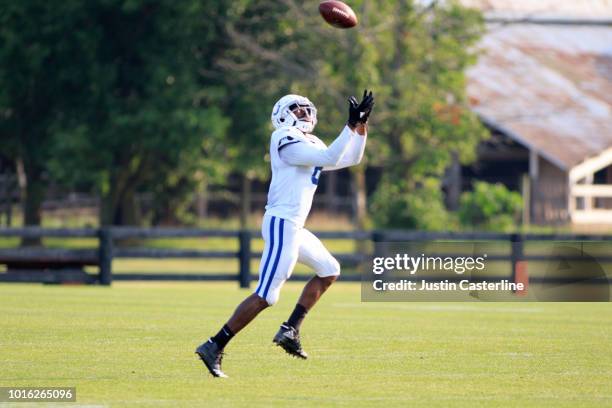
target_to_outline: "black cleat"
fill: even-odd
[[[302,349],[300,341],[299,332],[292,327],[282,323],[279,330],[273,339],[273,342],[284,349],[287,353],[298,358],[307,359],[308,357],[307,353]]]
[[[222,349],[219,349],[218,345],[210,339],[198,347],[195,352],[199,357],[205,365],[210,373],[215,377],[228,378],[228,376],[222,371],[221,366],[223,355],[224,354]]]

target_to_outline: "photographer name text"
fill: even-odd
[[[494,281],[485,281],[473,282],[466,279],[456,282],[452,282],[448,280],[436,281],[431,281],[421,280],[420,282],[404,279],[399,281],[387,282],[380,280],[374,280],[372,284],[374,290],[379,291],[455,291],[459,290],[466,291],[521,291],[525,289],[523,283],[516,283],[506,280]]]

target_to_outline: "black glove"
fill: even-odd
[[[349,116],[348,123],[351,127],[355,127],[359,123],[366,124],[374,104],[374,99],[373,95],[371,91],[364,90],[362,101],[358,102],[354,96],[349,97]]]

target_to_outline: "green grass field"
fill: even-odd
[[[304,346],[312,358],[305,362],[287,356],[270,342],[280,322],[288,315],[301,289],[301,283],[288,283],[283,290],[279,304],[265,312],[229,345],[223,368],[232,377],[227,380],[212,379],[193,353],[195,347],[222,324],[236,305],[248,292],[229,283],[118,283],[112,287],[19,285],[0,285],[0,386],[77,386],[77,403],[110,406],[351,406],[419,406],[436,407],[459,406],[548,406],[563,407],[612,405],[612,303],[577,303],[361,303],[358,284],[337,283],[307,318],[302,328]]]

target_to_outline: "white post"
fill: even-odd
[[[594,199],[592,195],[585,195],[584,198],[584,208],[587,212],[588,211],[593,209]],[[594,176],[593,173],[591,173],[585,176],[585,184],[591,186],[589,185],[593,185]]]

